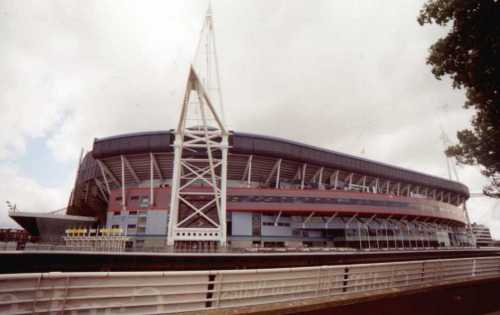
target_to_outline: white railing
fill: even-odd
[[[485,257],[370,264],[272,269],[210,271],[162,272],[103,272],[81,273],[9,274],[0,275],[0,314],[162,314],[186,311],[197,311],[221,308],[238,307],[320,297],[331,297],[331,300],[352,296],[357,293],[381,293],[385,290],[406,290],[458,281],[500,277],[500,257]]]
[[[365,252],[380,252],[424,251],[475,251],[479,249],[474,246],[444,246],[432,247],[426,242],[404,240],[404,245],[400,239],[393,242],[391,239],[388,248],[385,240],[379,239],[380,243],[378,247],[374,245],[369,246],[365,244],[363,248],[347,247],[329,247],[325,246],[315,247],[306,247],[302,246],[294,247],[252,247],[242,248],[234,247],[202,248],[198,247],[176,248],[166,246],[122,248],[124,246],[107,246],[111,243],[102,242],[101,244],[92,243],[88,241],[82,242],[78,245],[68,245],[61,243],[25,243],[22,249],[18,249],[18,242],[0,242],[0,252],[5,251],[55,251],[78,252],[106,252],[110,253],[119,252],[171,253],[178,252],[212,253],[216,252],[221,253],[264,252],[266,253],[273,252],[279,253],[286,252],[294,253],[301,252],[350,252],[354,253]],[[489,250],[492,251],[499,251],[500,247],[481,247],[481,251]],[[409,242],[413,245],[421,245],[420,247],[414,246],[409,246]],[[356,244],[360,239],[352,239]],[[372,237],[371,242],[378,241]]]

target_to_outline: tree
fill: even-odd
[[[482,174],[490,178],[490,184],[483,189],[484,194],[494,197],[500,198],[500,0],[429,0],[424,5],[417,19],[420,25],[429,24],[435,24],[448,28],[449,32],[445,37],[438,40],[430,47],[430,52],[426,63],[432,66],[432,72],[438,80],[445,76],[449,76],[453,83],[453,88],[465,88],[467,100],[463,107],[475,109],[470,128],[457,132],[458,144],[447,147],[446,154],[457,159],[458,163],[472,165],[480,165]]]

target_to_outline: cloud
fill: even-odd
[[[52,188],[41,185],[29,177],[23,176],[20,171],[15,165],[9,164],[2,164],[0,167],[0,178],[3,184],[0,187],[0,202],[9,201],[17,206],[18,210],[33,212],[46,212],[64,208],[67,202],[70,189],[68,184],[61,188]],[[9,219],[7,211],[0,211],[0,222],[1,226],[13,226],[17,225],[13,221]],[[5,208],[3,203],[0,208]]]
[[[90,5],[78,2],[52,1],[45,4],[34,3],[2,2],[0,26],[2,30],[0,68],[5,75],[0,78],[0,104],[2,112],[0,124],[9,133],[0,133],[0,159],[12,159],[25,152],[26,141],[30,138],[47,136],[56,157],[62,159],[74,159],[82,145],[89,149],[93,137],[142,129],[151,123],[144,123],[153,119],[153,126],[166,129],[171,126],[184,83],[190,57],[193,53],[196,35],[192,22],[192,3],[175,2],[167,5],[162,1],[151,2],[147,7],[138,2],[127,2],[115,8],[113,2],[95,2]]]
[[[456,131],[467,127],[472,113],[461,108],[465,99],[463,91],[452,89],[449,80],[436,81],[425,62],[429,46],[447,31],[436,26],[420,27],[415,19],[424,1],[405,3],[396,0],[375,2],[343,1],[255,1],[214,1],[216,36],[227,122],[231,129],[279,136],[357,155],[363,151],[365,157],[440,176],[447,177],[444,145],[440,139],[441,127],[454,142]],[[175,125],[184,90],[189,63],[193,55],[207,2],[192,1],[85,1],[8,1],[0,2],[0,111],[0,123],[4,132],[0,133],[0,166],[7,164],[18,168],[17,159],[27,153],[26,146],[32,138],[45,139],[51,155],[63,164],[76,160],[81,147],[90,149],[94,138],[135,131],[169,129]],[[476,168],[459,169],[463,182],[479,192],[485,181]],[[39,190],[38,196],[50,196],[55,188],[62,196],[66,183],[49,188],[42,182],[31,181],[28,186]],[[500,221],[493,210],[483,210],[495,234],[500,238]],[[15,171],[0,175],[29,182],[29,174]],[[482,209],[491,209],[491,202],[474,199],[469,204]]]

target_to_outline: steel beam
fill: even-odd
[[[274,226],[278,226],[280,217],[281,217],[282,211],[278,211],[280,212],[278,213],[274,222]]]
[[[301,170],[301,184],[300,188],[303,189],[304,189],[305,179],[306,175],[307,165],[308,164],[304,163]]]
[[[101,169],[101,172],[104,172],[117,186],[121,186],[121,183],[119,179],[114,175],[103,161],[99,160],[96,161]]]
[[[109,195],[111,193],[110,186],[106,176],[106,173],[101,162],[98,160],[97,159],[97,163],[99,167],[101,174],[105,183],[106,188]]]
[[[109,198],[104,191],[101,181],[97,178],[94,178],[96,185],[97,186],[99,191],[101,195],[107,203],[108,201],[109,203]]]
[[[339,170],[337,170],[331,174],[330,179],[330,185],[332,185],[332,180],[333,182],[333,189],[336,190],[337,190],[338,186],[338,180],[339,174]]]
[[[337,217],[338,213],[339,212],[335,212],[325,223],[325,229],[327,229],[330,222],[336,217]]]
[[[154,205],[154,160],[153,155],[154,154],[150,153],[150,200],[149,202],[150,206]]]
[[[279,186],[280,172],[282,159],[278,159],[274,164],[273,167],[266,180],[263,184],[267,187],[274,176],[276,174],[275,188],[278,188]]]
[[[253,155],[249,155],[243,174],[241,181],[247,180],[247,186],[250,187],[251,178],[252,164]]]
[[[302,226],[304,229],[307,222],[308,223],[309,220],[314,216],[315,212],[311,212],[309,216],[303,221]]]
[[[121,157],[121,185],[122,191],[121,189],[122,201],[122,210],[125,211],[127,202],[126,201],[126,197],[125,178],[125,161],[122,154]]]
[[[122,155],[121,156],[125,163],[125,165],[128,170],[136,182],[138,184],[142,183],[137,174],[126,157],[127,156]]]
[[[174,150],[174,171],[172,182],[171,203],[169,216],[167,244],[171,246],[177,241],[216,241],[222,246],[226,246],[227,239],[226,230],[227,170],[228,138],[229,134],[215,110],[207,93],[194,68],[191,68],[178,126],[175,133]],[[191,212],[182,219],[179,219],[179,211],[181,203]],[[189,225],[192,219],[205,220],[206,226]],[[191,202],[193,193],[204,197],[202,202]],[[215,208],[217,219],[213,219],[205,213]],[[206,189],[199,190],[200,181],[204,184]],[[198,112],[187,109],[196,105]],[[193,157],[190,153],[194,151],[200,153]],[[214,154],[220,154],[220,159],[214,157]],[[196,112],[198,116],[192,117]],[[197,94],[193,98],[192,94]]]
[[[154,153],[150,153],[150,157],[153,161],[154,167],[157,173],[158,173],[158,176],[161,182],[164,178],[159,165],[157,161],[156,157]]]

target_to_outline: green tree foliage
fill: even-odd
[[[479,164],[484,175],[491,179],[490,184],[484,188],[484,194],[495,197],[500,197],[500,0],[428,0],[421,10],[418,19],[420,25],[435,23],[449,29],[447,36],[438,40],[430,47],[430,54],[426,62],[432,66],[432,72],[438,80],[447,75],[453,80],[453,88],[465,88],[467,100],[463,107],[475,109],[475,113],[471,122],[471,128],[459,131],[457,137],[460,143],[447,148],[446,155],[455,157],[459,163],[473,165]]]

